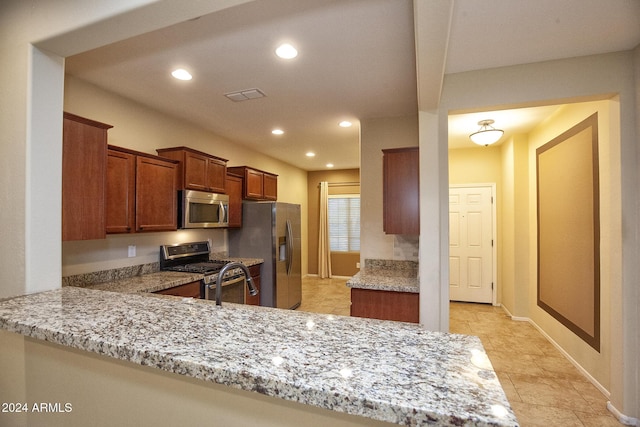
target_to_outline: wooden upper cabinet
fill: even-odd
[[[106,203],[107,221],[106,227],[107,233],[122,233],[156,231],[170,231],[177,230],[177,168],[179,162],[120,147],[109,146],[108,158]]]
[[[228,171],[242,176],[244,180],[243,189],[243,198],[251,200],[277,200],[277,175],[246,166],[237,166],[235,167],[229,167]]]
[[[136,155],[125,152],[117,151],[109,148],[108,153],[107,169],[106,192],[106,231],[108,234],[115,233],[126,233],[133,232],[135,227],[135,199],[136,167]]]
[[[136,231],[168,231],[177,230],[177,201],[176,178],[177,164],[162,159],[138,156],[136,160]]]
[[[277,176],[272,174],[266,173],[265,171],[264,176],[263,187],[264,191],[263,195],[265,200],[269,200],[276,201],[277,199]]]
[[[386,234],[418,235],[420,233],[419,196],[419,154],[418,147],[407,147],[409,148],[383,149],[383,227]]]
[[[64,112],[63,118],[63,147],[62,170],[62,241],[77,240],[105,239],[105,176],[107,161],[107,130],[113,126]]]
[[[156,150],[159,156],[179,161],[178,172],[178,180],[177,184],[179,190],[189,189],[193,190],[220,193],[226,193],[226,168],[227,160],[214,156],[186,147],[171,147],[173,148],[158,149]]]
[[[242,203],[243,177],[232,174],[227,174],[226,181],[227,193],[229,196],[229,209],[228,213],[229,225],[230,228],[238,227],[242,227]]]

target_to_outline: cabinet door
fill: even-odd
[[[207,180],[207,169],[209,158],[194,153],[188,152],[185,154],[184,175],[184,185],[186,189],[189,189],[201,191],[208,191]]]
[[[138,156],[136,162],[136,231],[169,231],[177,229],[177,201],[176,178],[176,164],[157,159]]]
[[[179,296],[183,297],[187,297],[199,299],[201,298],[201,281],[197,281],[182,285],[155,292],[154,293],[166,295]]]
[[[225,193],[226,187],[226,162],[217,159],[209,158],[207,164],[207,182],[206,180],[207,191],[218,193]]]
[[[129,233],[133,231],[135,226],[135,193],[136,155],[113,150],[108,150],[107,163],[107,174],[105,199],[106,207],[106,233]]]
[[[419,222],[419,156],[417,147],[402,149],[394,149],[384,150],[383,163],[383,206],[384,216],[383,220],[384,232],[388,234],[397,234],[416,235],[420,233]]]
[[[228,215],[229,223],[229,227],[242,227],[242,201],[243,179],[234,175],[227,175],[226,184],[227,193],[229,196],[229,210]]]
[[[105,239],[105,207],[104,200],[107,153],[107,129],[112,126],[102,124],[78,117],[65,113],[63,125],[62,191],[62,241],[75,240]]]
[[[263,176],[263,187],[264,193],[263,195],[265,200],[269,200],[276,201],[277,199],[277,176],[272,174],[264,173]]]
[[[263,198],[263,182],[264,176],[263,172],[247,168],[245,171],[245,182],[244,184],[245,188],[244,197],[248,199],[258,199],[258,200]]]

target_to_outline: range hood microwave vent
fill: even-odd
[[[240,91],[226,93],[225,96],[232,101],[237,102],[266,97],[266,95],[261,90],[256,88],[247,89]]]

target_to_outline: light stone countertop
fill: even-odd
[[[84,288],[126,293],[152,293],[178,286],[201,280],[203,278],[203,274],[168,271],[160,271],[152,273],[145,274],[94,284],[82,284]],[[234,261],[241,262],[249,267],[263,263],[263,259],[251,258],[217,258],[214,260],[223,261]]]
[[[414,293],[419,293],[419,284],[416,276],[410,277],[404,277],[396,272],[384,269],[364,269],[346,281],[346,285],[351,288],[401,292]]]
[[[414,324],[308,313],[262,307],[228,304],[218,309],[211,301],[171,298],[150,298],[141,294],[119,293],[69,286],[56,290],[0,301],[0,328],[27,336],[199,379],[319,407],[403,425],[518,426],[517,422],[478,337],[426,331]],[[201,322],[201,327],[194,331],[193,318]]]
[[[364,268],[359,272],[348,280],[346,284],[350,288],[400,292],[415,293],[419,293],[419,282],[417,277],[418,267],[418,263],[411,261],[398,261],[388,260],[366,259]]]

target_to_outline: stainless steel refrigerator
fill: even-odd
[[[301,215],[300,205],[276,202],[250,202],[244,201],[243,206],[242,228],[229,230],[229,256],[236,257],[263,258],[264,262],[261,270],[260,285],[260,302],[262,306],[290,309],[296,309],[301,304]]]

